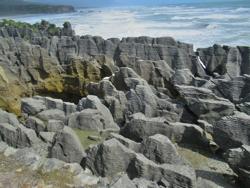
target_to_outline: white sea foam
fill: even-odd
[[[140,7],[126,8],[80,9],[74,13],[51,15],[27,15],[10,17],[17,20],[34,23],[44,19],[62,26],[64,21],[70,21],[77,34],[82,35],[88,34],[101,36],[105,38],[117,37],[120,38],[128,36],[138,36],[145,35],[153,37],[170,36],[182,41],[194,44],[195,47],[203,47],[213,45],[214,43],[218,43],[232,45],[250,45],[250,19],[249,15],[250,11],[250,7],[239,8],[229,7],[218,8],[208,7],[204,7],[170,6],[164,7]]]

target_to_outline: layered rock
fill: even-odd
[[[47,170],[60,169],[64,163],[76,163],[79,168],[89,168],[95,176],[77,175],[76,179],[82,186],[87,180],[97,187],[194,187],[198,186],[217,187],[228,181],[219,179],[223,174],[229,175],[232,180],[236,177],[227,164],[221,161],[221,152],[228,153],[227,161],[247,187],[249,169],[242,165],[248,163],[249,127],[250,111],[248,66],[249,62],[249,47],[222,47],[218,45],[205,49],[199,49],[196,55],[191,45],[179,42],[169,37],[156,38],[142,37],[105,40],[101,37],[83,36],[75,36],[70,23],[65,23],[64,28],[60,29],[60,33],[52,34],[44,30],[44,35],[40,33],[28,33],[1,27],[0,35],[0,86],[5,89],[0,90],[0,107],[21,115],[20,120],[13,114],[0,110],[0,140],[14,147],[6,149],[6,145],[0,145],[0,151],[4,150],[6,156],[10,156],[21,148],[32,148],[38,155],[25,149],[19,152],[21,158],[16,158],[26,164],[29,159],[34,158],[41,163],[39,157],[46,158],[41,168]],[[34,161],[34,167],[40,163]],[[37,94],[46,96],[33,96]]]

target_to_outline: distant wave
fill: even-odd
[[[235,19],[240,18],[240,15],[236,15],[222,14],[208,14],[210,15],[205,15],[189,16],[190,17],[186,16],[175,16],[170,19],[175,20],[187,20],[202,19],[206,19],[221,20]]]
[[[133,36],[147,35],[152,37],[171,36],[184,42],[193,43],[195,47],[202,47],[209,46],[215,43],[234,45],[250,45],[250,16],[250,7],[227,7],[225,2],[225,7],[220,8],[216,7],[175,6],[157,7],[144,7],[116,8],[80,9],[76,12],[67,14],[51,15],[27,15],[10,17],[17,20],[34,23],[44,19],[61,26],[66,21],[70,21],[77,34],[82,35],[88,34],[101,36],[105,38]]]

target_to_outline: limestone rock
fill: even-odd
[[[55,109],[49,109],[51,110],[47,110],[40,112],[37,116],[37,117],[44,121],[54,120],[58,120],[63,121],[65,120],[65,115],[63,111]]]
[[[84,159],[86,156],[84,149],[79,140],[72,129],[68,127],[63,127],[65,128],[61,131],[56,133],[53,140],[52,145],[49,151],[49,157],[54,158],[56,158],[62,160],[66,162],[73,162],[80,163],[84,165]]]
[[[214,139],[217,144],[224,150],[226,151],[228,149],[240,147],[242,145],[249,145],[249,134],[250,128],[249,124],[250,120],[250,116],[247,115],[243,113],[236,113],[235,115],[231,116],[227,116],[222,118],[215,124],[214,129]]]
[[[162,164],[162,163],[175,164],[184,164],[184,161],[183,161],[178,153],[176,148],[172,142],[165,136],[160,134],[156,134],[156,135],[151,136],[146,139],[142,142],[142,145],[140,151],[149,159],[154,161],[154,162]]]
[[[190,86],[176,86],[176,88],[180,94],[188,108],[191,112],[195,114],[199,119],[207,121],[208,123],[212,123],[212,124],[218,120],[223,116],[232,115],[235,108],[233,104],[227,100],[223,98],[218,97],[214,94],[213,94],[211,90],[205,88],[201,88]]]

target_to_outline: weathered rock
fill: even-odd
[[[23,113],[27,113],[29,115],[35,115],[46,109],[45,102],[43,100],[39,100],[31,98],[24,98],[23,100],[22,98],[21,105],[21,109]]]
[[[122,188],[120,187],[125,188],[136,188],[135,184],[131,181],[127,175],[128,174],[122,174],[122,175],[114,177],[111,181],[110,184],[110,188]]]
[[[101,129],[110,129],[119,130],[119,129],[118,125],[114,122],[113,118],[109,110],[106,106],[102,104],[98,97],[90,95],[85,98],[84,98],[79,101],[78,108],[79,110],[86,109],[86,110],[80,112],[80,117],[81,116],[83,116],[83,118],[78,118],[78,123],[79,124],[83,124],[89,123],[94,120],[95,121],[93,125],[99,121],[99,124],[97,124],[100,130]],[[76,113],[71,116],[73,118],[69,118],[69,125],[70,123],[72,120],[73,122],[77,121],[74,117],[77,117],[79,114]],[[85,121],[85,118],[91,114],[90,119],[90,120]],[[93,117],[93,115],[98,116],[100,116],[96,119],[92,119]],[[96,109],[94,110],[88,110],[90,109]],[[87,126],[91,127],[88,125],[87,125]]]
[[[84,130],[92,130],[99,131],[108,129],[113,130],[119,130],[119,128],[109,116],[108,118],[104,116],[103,115],[99,110],[91,109],[86,109],[79,112],[74,113],[69,116],[68,125],[69,126],[74,128],[78,128]]]
[[[159,134],[155,134],[157,135],[151,136],[143,141],[140,150],[142,154],[143,154],[149,159],[157,163],[180,164],[184,164],[184,162],[181,158],[177,151],[176,147],[173,144],[166,136]]]
[[[175,85],[190,85],[194,79],[194,77],[189,69],[178,69],[180,70],[176,70],[174,74],[171,78],[171,82]]]
[[[230,149],[228,150],[224,156],[231,167],[235,170],[238,175],[241,182],[244,186],[245,187],[249,187],[250,185],[250,172],[249,168],[250,164],[250,147],[246,145],[242,145],[240,148]]]
[[[214,125],[214,139],[216,143],[220,146],[220,148],[226,151],[228,149],[240,147],[242,144],[249,145],[249,140],[250,128],[249,124],[250,120],[250,116],[247,115],[243,113],[236,113],[236,114],[232,116],[228,116],[224,117],[220,120]]]
[[[126,94],[121,91],[116,90],[115,86],[109,81],[107,80],[102,80],[102,81],[97,84],[98,83],[92,83],[88,84],[87,88],[89,93],[92,95],[95,95],[105,100],[105,104],[109,109],[116,123],[121,124],[125,121],[125,112],[127,100],[125,95]]]
[[[71,128],[65,126],[63,130],[55,134],[53,142],[51,147],[49,151],[49,157],[54,158],[56,158],[62,160],[66,162],[73,162],[82,163],[80,164],[84,165],[84,159],[86,156],[84,149],[75,133],[74,132]]]
[[[8,146],[5,142],[1,141],[0,142],[0,153],[4,153],[4,152],[8,147]]]
[[[137,87],[136,85],[135,91],[127,94],[128,104],[128,111],[132,113],[142,112],[143,113],[148,117],[154,117],[156,114],[157,106],[157,102],[156,97],[148,86],[138,85]]]
[[[248,83],[249,79],[248,79],[245,77],[235,77],[230,80],[220,79],[218,79],[213,81],[216,86],[216,87],[212,89],[222,97],[229,99],[230,101],[234,103],[238,103],[246,97],[250,92],[250,86]]]
[[[15,127],[19,125],[19,123],[16,116],[14,114],[8,113],[4,111],[1,109],[0,110],[0,123],[7,123],[12,125],[15,126]]]
[[[190,167],[189,166],[177,165],[164,164],[160,165],[160,166],[149,160],[142,155],[137,154],[136,156],[130,165],[130,167],[127,172],[129,174],[130,178],[140,178],[140,177],[158,182],[160,181],[168,183],[171,188],[171,186],[176,187],[196,187],[196,178],[195,171]]]
[[[237,106],[237,107],[239,110],[240,111],[249,115],[250,115],[250,102],[246,102],[242,103],[238,105]]]
[[[136,152],[139,152],[141,145],[140,143],[134,142],[134,141],[124,137],[123,136],[116,133],[110,133],[110,137],[113,138],[117,139],[117,140],[128,148]]]
[[[37,116],[37,117],[44,121],[54,120],[58,120],[63,121],[65,120],[65,115],[63,111],[56,109],[49,109],[51,110],[47,110],[40,112]]]
[[[33,116],[29,116],[25,124],[25,126],[34,130],[38,133],[42,131],[45,131],[46,130],[46,126],[44,122],[38,118],[37,118]]]
[[[234,105],[230,102],[224,98],[220,98],[213,94],[211,90],[205,88],[201,88],[190,86],[176,86],[176,88],[180,94],[188,108],[198,119],[204,120],[212,124],[224,116],[231,115],[235,109]]]
[[[127,169],[131,159],[134,157],[135,153],[127,148],[118,141],[116,139],[112,139],[104,142],[100,145],[95,146],[91,148],[87,151],[87,162],[86,164],[94,173],[103,176],[112,176],[120,172],[124,172]]]
[[[133,179],[142,177],[148,180],[156,181],[157,182],[162,180],[168,182],[170,186],[177,187],[195,187],[196,181],[195,173],[193,169],[187,166],[174,166],[165,164],[160,166],[149,160],[142,155],[134,152],[130,150],[116,140],[116,139],[112,139],[106,141],[100,145],[90,148],[87,152],[87,166],[96,174],[103,176],[113,176],[118,173],[126,171],[129,177]],[[120,156],[118,158],[115,156]]]
[[[230,77],[234,77],[239,76],[242,72],[241,66],[242,62],[242,57],[241,53],[239,49],[234,47],[223,46],[223,47],[219,45],[213,45],[215,46],[203,49],[199,49],[197,50],[201,59],[205,65],[206,67],[207,72],[211,74],[215,72],[219,73],[219,74],[223,75],[227,73]]]
[[[125,126],[121,131],[122,135],[135,141],[140,142],[143,140],[147,139],[147,137],[152,136],[156,134],[161,134],[167,136],[170,140],[174,140],[175,142],[182,143],[190,144],[205,147],[209,147],[210,140],[207,137],[204,131],[198,126],[193,124],[179,123],[180,122],[174,123],[169,123],[163,118],[147,118],[142,114],[134,114],[131,119]]]
[[[35,131],[31,129],[29,129],[20,124],[16,127],[12,125],[5,123],[0,123],[0,133],[2,141],[6,142],[9,145],[16,148],[21,148],[35,146],[33,145],[39,144],[40,141],[36,135]]]
[[[137,57],[138,59],[147,60],[151,60],[156,61],[161,60],[165,60],[169,65],[172,69],[188,68],[192,69],[193,63],[192,65],[192,61],[190,57],[193,53],[193,47],[190,45],[182,43],[176,42],[173,38],[167,37],[158,38],[142,37],[129,37],[122,39],[122,40],[119,46],[120,56],[122,56]]]
[[[190,124],[177,122],[175,123],[170,123],[170,124],[172,128],[172,137],[168,137],[170,138],[176,142],[178,143],[189,144],[194,146],[198,146],[204,148],[208,148],[211,142],[210,138],[208,136],[204,131],[204,130],[197,125],[193,124]]]
[[[167,62],[163,60],[156,61],[146,60],[139,59],[138,57],[133,57],[125,55],[121,55],[119,61],[118,65],[121,67],[128,67],[132,69],[150,84],[156,87],[166,87],[165,81],[169,81],[172,76],[174,72]]]
[[[133,115],[132,118],[125,126],[121,131],[121,134],[126,137],[138,142],[142,142],[141,141],[149,136],[151,136],[157,134],[161,134],[171,137],[171,128],[164,118],[148,118],[146,117],[142,114],[138,113]]]
[[[196,124],[202,128],[202,129],[208,133],[213,134],[213,125],[212,125],[207,122],[203,120],[198,120],[197,123],[199,124]]]
[[[213,182],[207,179],[206,179],[199,177],[197,180],[197,188],[222,188],[224,187],[217,185],[219,184],[216,184]]]
[[[58,120],[49,120],[47,125],[47,129],[45,129],[49,132],[61,132],[59,131],[63,130],[64,126],[64,123],[62,121]]]
[[[133,178],[133,183],[139,188],[152,188],[152,187],[156,188],[160,188],[160,186],[155,182],[147,180],[143,178],[135,178],[134,180]]]
[[[39,135],[42,140],[47,143],[52,144],[52,143],[54,139],[55,133],[53,132],[40,132]]]

